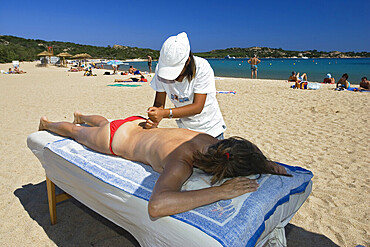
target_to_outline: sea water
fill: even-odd
[[[287,80],[293,71],[301,73],[307,73],[309,81],[318,82],[322,82],[329,72],[337,82],[345,72],[349,75],[348,81],[352,84],[360,84],[361,78],[365,76],[370,80],[370,58],[322,58],[296,59],[290,58],[292,59],[260,59],[261,62],[258,66],[258,79],[272,79]],[[251,74],[250,65],[247,63],[248,59],[207,59],[215,72],[215,76],[224,77],[250,78]],[[130,65],[141,71],[148,71],[148,66],[146,61],[142,62],[126,62],[129,64],[121,65],[119,69],[122,70],[127,71]],[[154,73],[157,62],[153,60],[152,69]],[[104,68],[109,68],[109,66]]]

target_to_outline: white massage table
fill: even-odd
[[[234,239],[244,234],[244,229],[238,229],[239,233],[234,237],[226,240],[209,230],[207,225],[197,225],[197,219],[192,222],[191,218],[202,213],[190,211],[184,218],[180,215],[151,219],[147,211],[148,199],[128,192],[111,182],[106,182],[102,178],[87,171],[69,161],[45,146],[63,141],[70,143],[72,152],[77,152],[81,151],[96,154],[73,141],[45,131],[40,131],[28,135],[27,144],[29,148],[40,161],[45,170],[47,185],[50,215],[52,224],[56,224],[56,203],[72,197],[76,199],[94,211],[108,219],[129,232],[134,236],[141,246],[185,246],[199,246],[203,247],[210,246],[256,246],[286,246],[286,241],[284,228],[310,194],[312,187],[311,175],[305,179],[305,184],[300,185],[300,192],[295,188],[291,188],[292,193],[286,195],[284,200],[277,198],[277,203],[271,206],[267,213],[261,213],[265,218],[254,227],[250,226],[244,227],[246,231],[251,231],[252,227],[257,229],[251,235],[254,239],[247,239],[243,242]],[[115,161],[133,163],[117,157],[99,154],[104,159],[111,159]],[[215,229],[220,229],[232,232],[233,228],[227,229],[228,223],[215,222],[219,224]],[[55,184],[68,194],[55,195]],[[194,185],[189,185],[188,189],[196,188],[198,179],[194,179]],[[104,170],[104,162],[100,162],[99,166]],[[68,149],[62,146],[61,150]],[[149,166],[141,165],[145,168]],[[218,205],[222,206],[221,201]],[[237,218],[242,217],[238,214]],[[193,176],[197,176],[197,172]]]

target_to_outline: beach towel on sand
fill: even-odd
[[[112,84],[110,85],[106,85],[109,86],[124,87],[139,87],[142,85],[128,84]]]
[[[353,91],[366,92],[370,92],[370,90],[357,90],[359,89],[354,87],[350,87],[345,90],[349,91]]]
[[[216,93],[225,94],[236,94],[236,91],[216,91]]]
[[[230,200],[219,201],[208,205],[203,206],[187,212],[169,216],[191,225],[199,229],[215,239],[224,246],[254,246],[260,236],[265,228],[265,221],[274,213],[278,206],[290,200],[290,196],[305,191],[313,176],[311,172],[302,168],[284,165],[293,177],[288,177],[272,175],[263,175],[257,180],[260,186],[256,192],[246,194]],[[76,166],[106,183],[111,185],[144,200],[148,201],[152,192],[155,183],[159,176],[150,166],[144,165],[138,162],[134,162],[115,156],[98,153],[70,139],[63,139],[47,144],[45,147]],[[211,177],[200,170],[194,169],[195,171],[191,177],[184,185],[182,190],[191,190],[209,187]]]

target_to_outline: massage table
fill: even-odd
[[[287,170],[294,177],[287,177],[272,175],[263,175],[257,179],[260,186],[256,192],[248,193],[233,199],[212,203],[181,214],[153,219],[149,215],[147,210],[148,202],[155,183],[159,175],[149,166],[136,162],[126,160],[120,157],[98,153],[70,139],[61,137],[46,131],[39,131],[29,135],[27,139],[27,146],[39,160],[46,172],[47,189],[50,215],[52,224],[56,224],[56,204],[71,197],[79,201],[94,211],[128,231],[134,236],[141,246],[200,246],[204,247],[227,246],[286,246],[285,227],[310,194],[312,187],[312,173],[300,167],[286,166]],[[210,186],[210,176],[198,169],[194,169],[194,173],[184,185],[182,190],[193,190]],[[66,193],[55,195],[55,184]]]

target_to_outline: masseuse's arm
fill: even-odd
[[[156,121],[151,119],[149,113],[151,108],[158,108],[163,109],[165,105],[166,99],[166,92],[156,92],[155,98],[154,102],[153,107],[149,107],[147,111],[148,115],[149,118],[146,121],[145,127],[146,129],[155,128],[157,127],[160,121]]]
[[[161,217],[185,212],[201,206],[209,204],[217,201],[230,199],[241,195],[245,193],[256,191],[258,187],[257,181],[243,177],[239,177],[231,179],[219,186],[215,186],[203,189],[190,191],[180,191],[183,184],[190,176],[192,173],[192,166],[184,162],[178,161],[176,162],[168,162],[163,172],[157,181],[148,205],[148,212],[151,217]]]
[[[194,99],[193,103],[185,106],[174,108],[173,107],[172,112],[173,118],[180,118],[192,116],[201,113],[204,107],[205,102],[206,100],[207,94],[199,94],[195,93],[194,95]],[[154,107],[150,107],[147,112],[149,117],[152,122],[158,123],[164,118],[168,118],[170,114],[170,109],[165,109],[159,105],[157,106],[155,105]]]

